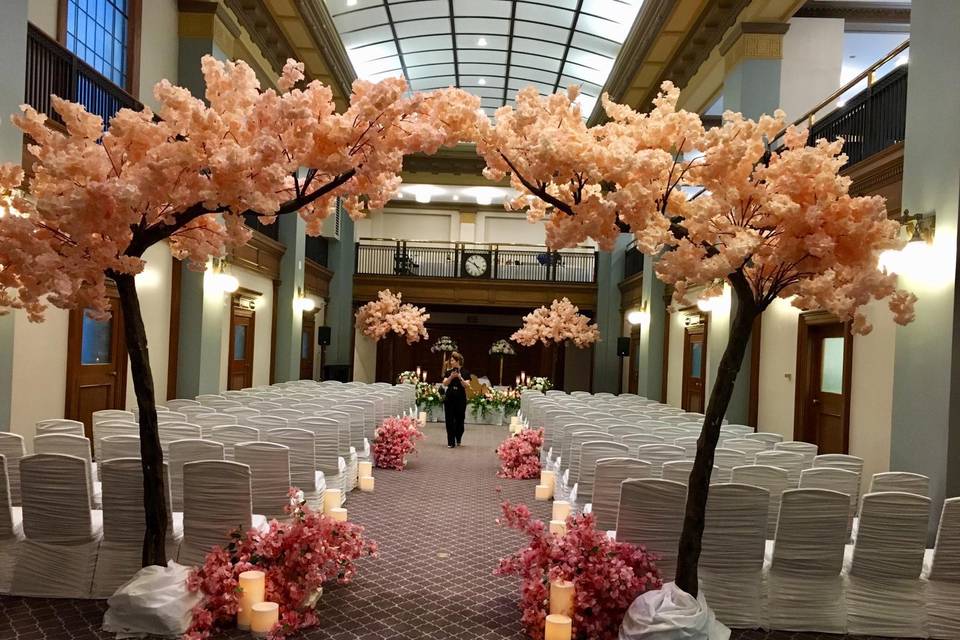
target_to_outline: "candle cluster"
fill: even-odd
[[[359,488],[364,492],[373,492],[375,487],[375,481],[372,475],[372,462],[368,461],[363,461],[358,464],[358,478]]]
[[[240,573],[238,580],[240,592],[241,590],[239,608],[237,615],[237,627],[242,630],[249,630],[255,638],[265,638],[279,621],[279,604],[265,601],[265,589],[266,575],[263,571],[251,570]]]

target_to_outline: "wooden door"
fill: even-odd
[[[84,422],[87,437],[92,438],[92,413],[102,409],[125,409],[127,372],[127,354],[124,336],[123,321],[119,300],[115,293],[110,296],[112,316],[105,320],[95,320],[84,310],[75,310],[70,313],[68,333],[68,354],[65,417]]]
[[[639,378],[639,364],[638,357],[640,342],[640,333],[641,329],[638,325],[631,328],[630,340],[629,361],[628,370],[629,370],[628,381],[628,392],[634,394],[638,392]]]
[[[704,408],[704,386],[706,367],[706,331],[703,325],[685,327],[684,346],[682,396],[682,408],[687,411],[703,413]]]
[[[302,324],[300,360],[300,379],[309,380],[314,379],[315,327],[315,322],[313,314],[304,313]]]
[[[797,388],[794,439],[817,444],[819,453],[847,453],[849,438],[849,389],[852,341],[848,326],[824,314],[803,314],[798,329]]]
[[[228,372],[228,390],[238,390],[252,386],[252,378],[254,355],[255,311],[239,306],[239,298],[235,297],[232,305],[230,329]]]

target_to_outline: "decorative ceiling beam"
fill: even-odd
[[[910,25],[911,2],[857,2],[846,0],[809,0],[796,12],[795,17],[812,18],[840,18],[848,22],[863,25],[893,24],[904,25]]]
[[[295,53],[270,13],[261,2],[254,0],[224,0],[228,7],[233,11],[241,25],[247,32],[252,40],[259,48],[262,54],[270,63],[274,67],[274,71],[279,75],[287,59],[297,57]]]
[[[298,11],[304,19],[305,24],[312,38],[315,42],[343,96],[348,98],[351,94],[353,81],[358,77],[355,71],[325,2],[321,0],[295,0],[295,5]]]

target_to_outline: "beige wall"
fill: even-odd
[[[268,385],[272,348],[273,287],[272,280],[252,271],[234,266],[229,272],[238,279],[241,288],[259,292],[260,296],[255,311],[254,345],[252,386]],[[224,308],[221,335],[221,349],[220,390],[226,390],[228,378],[230,327],[232,296],[224,293],[223,298]]]
[[[355,381],[368,382],[375,382],[376,378],[376,359],[377,347],[375,342],[361,334],[359,330],[355,330],[355,348],[353,372],[353,378]]]
[[[48,35],[53,38],[57,38],[58,12],[59,0],[29,0],[28,17],[29,21]]]
[[[158,107],[153,96],[154,84],[165,78],[176,85],[178,78],[178,53],[179,49],[178,30],[178,12],[176,0],[147,0],[142,3],[142,17],[139,85],[138,92],[140,101],[152,108]]]
[[[501,211],[478,211],[472,221],[461,215],[454,203],[443,208],[424,210],[411,208],[393,207],[372,214],[368,217],[357,221],[355,225],[355,238],[380,238],[410,240],[426,240],[448,242],[467,242],[544,245],[546,237],[543,223],[529,223],[524,214]]]
[[[684,324],[685,312],[679,312],[670,313],[668,356],[667,389],[666,395],[667,404],[679,407],[682,401],[682,376],[683,358]]]
[[[147,338],[152,373],[157,402],[162,405],[167,390],[170,325],[170,309],[172,280],[172,257],[165,242],[152,247],[143,255],[147,262],[144,272],[137,276],[136,283]],[[136,406],[136,401],[132,375],[128,365],[128,377],[126,391],[126,405],[129,410]]]
[[[21,435],[25,438],[28,450],[32,450],[32,439],[35,432],[34,424],[41,419],[63,417],[65,406],[69,312],[50,307],[43,323],[30,323],[23,312],[15,311],[12,399],[10,431]]]

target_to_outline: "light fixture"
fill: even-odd
[[[486,82],[485,78],[482,77],[478,79],[478,84],[481,85],[485,85],[486,83]]]
[[[640,308],[630,311],[627,315],[627,321],[632,325],[640,325],[641,327],[645,327],[649,326],[650,320],[650,314],[647,307],[647,302],[644,302]]]
[[[721,294],[699,299],[697,302],[697,306],[700,311],[708,313],[728,311],[731,306],[731,296],[729,287],[725,284]]]
[[[346,0],[346,5],[349,6],[356,6],[358,1],[359,0]]]
[[[431,202],[431,194],[424,192],[420,192],[415,195],[416,202],[425,204]]]
[[[438,197],[442,195],[446,192],[444,188],[439,187],[435,185],[425,184],[415,184],[405,188],[408,193],[412,194],[417,202],[424,204],[430,203],[433,197]]]
[[[222,293],[234,293],[239,287],[239,282],[237,278],[225,271],[226,261],[220,257],[213,266],[213,270],[211,276],[211,284]]]
[[[910,214],[909,210],[904,210],[900,217],[901,231],[907,238],[907,243],[902,249],[884,251],[879,258],[879,268],[888,273],[895,273],[899,275],[918,276],[925,275],[930,269],[929,260],[931,256],[935,235],[936,219],[935,213],[925,213]]]
[[[478,194],[476,197],[476,201],[478,205],[484,206],[488,206],[492,204],[492,197],[487,194]]]
[[[459,201],[459,195],[454,194],[452,197],[452,200],[455,201]]]
[[[294,299],[294,308],[299,311],[304,312],[308,312],[314,310],[316,306],[315,301],[310,297],[304,295],[304,292],[301,286],[298,290],[297,295]]]
[[[477,42],[478,46],[485,47],[488,43],[485,37],[480,37]]]

